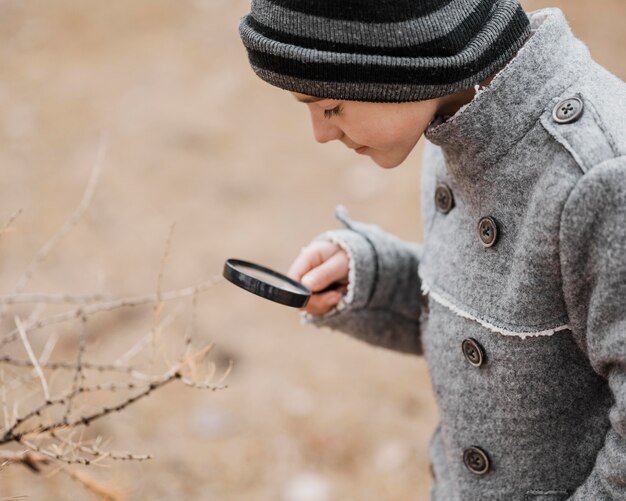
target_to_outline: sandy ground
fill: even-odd
[[[41,245],[57,230],[79,202],[103,136],[107,146],[103,173],[90,207],[78,226],[61,240],[29,284],[28,291],[82,294],[95,292],[118,295],[154,292],[168,234],[175,227],[162,279],[163,290],[184,287],[220,273],[225,257],[241,257],[285,271],[301,247],[322,230],[338,226],[332,214],[335,204],[345,204],[354,218],[375,223],[403,238],[419,241],[419,146],[403,167],[387,172],[335,145],[314,144],[305,108],[253,76],[238,38],[236,24],[249,5],[245,0],[131,0],[115,2],[88,0],[0,0],[0,194],[0,227],[19,208],[23,212],[0,241],[0,293],[9,293]],[[235,364],[226,390],[211,393],[174,384],[90,428],[87,434],[111,437],[110,448],[152,454],[151,462],[110,464],[85,470],[97,480],[121,489],[128,500],[279,500],[287,501],[374,500],[427,500],[429,489],[427,441],[437,419],[424,360],[366,346],[343,335],[300,325],[297,311],[264,302],[221,281],[197,299],[195,344],[217,343],[210,357],[222,371],[230,358]],[[626,5],[620,0],[545,2],[525,1],[527,10],[558,4],[598,61],[622,78],[626,78],[624,20]],[[151,328],[153,311],[147,306],[98,316],[88,323],[87,359],[104,361],[115,359]],[[62,472],[46,477],[16,466],[0,470],[0,500],[22,495],[35,500],[88,500],[96,498]],[[70,322],[33,336],[33,345],[40,351],[48,336],[57,334],[60,340],[53,356],[64,360],[76,353],[76,324]],[[191,306],[182,301],[180,315],[163,333],[172,347],[182,339]],[[19,343],[6,352],[24,357]],[[2,325],[4,333],[13,327],[7,317]],[[177,311],[169,305],[163,315]]]

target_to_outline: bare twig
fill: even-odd
[[[161,299],[162,285],[165,266],[169,255],[172,240],[175,227],[175,223],[173,223],[170,228],[170,230],[166,241],[163,255],[160,264],[159,271],[157,279],[157,286],[156,293],[157,299],[155,309],[161,303]]]
[[[34,303],[57,304],[86,304],[105,301],[110,299],[101,294],[81,295],[54,294],[34,293],[19,293],[17,294],[0,295],[0,304],[8,305],[13,304],[30,304]]]
[[[52,400],[48,399],[45,403],[21,417],[14,420],[13,425],[8,428],[0,438],[0,445],[11,442],[25,443],[26,437],[34,434],[41,435],[61,429],[73,429],[79,426],[87,426],[92,422],[114,412],[119,412],[139,400],[149,395],[154,391],[177,379],[181,379],[186,385],[201,389],[217,390],[227,388],[222,384],[232,368],[232,363],[217,383],[203,382],[197,382],[182,375],[181,371],[186,367],[194,364],[193,360],[202,360],[214,345],[209,345],[196,353],[192,354],[180,363],[174,366],[159,378],[152,381],[138,393],[127,398],[119,404],[109,407],[105,407],[88,415],[83,415],[76,419],[70,421],[66,415],[62,421],[43,423],[36,427],[22,431],[17,431],[22,424],[36,416],[40,416],[44,410],[57,405],[67,405],[67,399],[73,395],[67,394]],[[96,385],[87,389],[93,391],[104,389],[110,390],[116,386]],[[80,387],[75,391],[79,393],[87,391]],[[134,385],[125,385],[126,389],[134,388]]]
[[[40,466],[49,463],[49,459],[43,455],[39,453],[31,451],[18,452],[6,451],[0,451],[0,465],[7,464],[22,464],[32,471],[37,473],[40,472]]]
[[[194,379],[197,371],[197,365],[205,359],[208,354],[213,348],[215,344],[210,344],[196,353],[188,356],[184,360],[182,365],[191,371],[192,377],[187,377],[182,374],[180,378],[182,383],[188,386],[198,389],[209,389],[213,391],[226,388],[226,386],[222,384],[231,372],[234,365],[232,360],[229,361],[229,365],[223,374],[217,382],[211,382],[215,372],[215,365],[212,363],[210,372],[206,377],[204,382],[199,382]]]
[[[152,376],[140,371],[136,367],[128,366],[105,364],[98,364],[83,362],[82,365],[83,369],[93,370],[101,373],[110,372],[126,373],[138,380],[145,382],[149,382],[158,379],[158,376]],[[40,364],[41,367],[52,370],[76,370],[76,364],[67,362],[50,362],[45,364]],[[8,356],[0,357],[0,362],[17,367],[34,367],[31,361],[25,360],[14,359]]]
[[[0,228],[0,238],[6,233],[8,232],[10,227],[17,217],[21,214],[22,210],[20,209],[10,216],[7,222],[1,230]]]
[[[18,441],[21,436],[29,434],[42,432],[42,428],[34,429],[27,432],[17,432],[18,427],[32,418],[41,416],[43,411],[54,406],[67,404],[67,398],[72,394],[68,392],[56,398],[45,402],[21,417],[12,420],[13,424],[9,427],[5,429],[4,435],[0,439],[0,444],[7,443],[13,441]],[[83,393],[103,390],[114,391],[121,389],[126,389],[128,390],[135,389],[138,385],[134,383],[118,384],[111,383],[107,384],[95,385],[78,389],[76,393]],[[72,424],[65,418],[50,429],[56,429],[66,427],[71,427],[77,424],[86,424],[83,419],[75,420]],[[162,383],[163,377],[152,383]],[[155,388],[146,388],[151,391]],[[138,400],[133,397],[134,401]],[[163,385],[159,384],[157,387]],[[43,431],[49,431],[48,429]]]
[[[226,385],[221,385],[213,383],[203,382],[195,382],[189,379],[185,378],[181,378],[181,382],[190,387],[197,389],[208,390],[215,391],[228,388]]]
[[[45,400],[50,402],[50,395],[47,383],[45,377],[37,359],[35,356],[27,337],[26,332],[21,321],[17,315],[14,318],[15,323],[29,358],[33,364],[35,370],[40,380]]]
[[[156,300],[154,306],[154,311],[152,333],[152,342],[151,347],[152,359],[154,362],[154,357],[156,353],[156,349],[158,333],[157,327],[161,311],[163,306],[163,302],[161,298],[163,277],[165,267],[169,253],[175,227],[175,222],[171,226],[166,242],[162,258],[160,263],[158,277],[157,275],[156,296]]]
[[[101,438],[99,436],[93,444],[89,445],[81,438],[76,442],[72,441],[71,437],[68,438],[62,437],[56,432],[51,432],[50,437],[58,441],[73,450],[79,451],[92,457],[91,464],[102,459],[109,458],[113,460],[126,461],[144,461],[152,459],[151,455],[141,454],[143,455],[134,454],[124,451],[103,451],[100,447]]]
[[[4,377],[4,370],[0,368],[0,388],[2,404],[4,423],[3,429],[7,429],[11,426],[9,416],[7,400],[7,395],[5,382]]]
[[[45,345],[39,358],[39,362],[42,366],[47,363],[55,347],[58,340],[58,333],[54,332],[47,340]]]
[[[133,296],[97,303],[74,309],[36,321],[25,326],[26,331],[42,328],[46,326],[71,320],[83,315],[89,316],[93,314],[117,309],[125,307],[133,307],[152,303],[156,301],[156,294],[150,294],[141,296]],[[207,290],[224,279],[219,275],[215,275],[214,277],[203,282],[195,286],[172,291],[161,294],[161,301],[169,301],[191,296]],[[17,329],[7,333],[0,343],[0,349],[20,337]]]
[[[184,356],[182,364],[185,370],[190,375],[185,375],[185,379],[195,381],[197,377],[198,367],[206,358],[209,352],[214,348],[214,344],[212,343],[206,346],[202,349],[195,353],[191,353],[185,356]],[[210,379],[213,377],[215,370],[215,365],[212,364],[210,374],[206,377]]]
[[[89,369],[101,372],[112,372],[131,373],[136,369],[127,366],[106,364],[98,364],[83,362],[82,365],[83,369]],[[65,370],[76,370],[76,364],[68,362],[51,362],[41,363],[40,361],[40,366],[47,369],[54,370],[60,369]],[[33,363],[28,360],[21,360],[6,356],[2,356],[0,359],[0,363],[4,363],[10,365],[18,367],[33,367]]]
[[[84,472],[67,468],[62,469],[63,472],[82,485],[86,489],[97,496],[101,501],[123,501],[123,495],[119,490],[102,484],[96,481]]]
[[[138,354],[142,352],[150,343],[152,339],[152,330],[151,330],[129,349],[114,361],[114,366],[120,366],[126,363]],[[178,316],[182,309],[182,305],[177,305],[177,307],[164,318],[157,327],[161,331],[167,328]]]
[[[50,459],[62,462],[68,464],[78,464],[87,466],[93,463],[93,460],[78,456],[70,457],[69,452],[54,445],[49,449],[39,446],[33,442],[25,439],[20,442],[29,449]]]
[[[68,396],[67,405],[63,420],[68,421],[71,410],[72,410],[73,398],[78,392],[78,388],[83,386],[84,376],[82,362],[83,355],[85,348],[85,336],[87,317],[82,315],[79,331],[79,346],[76,367],[72,384],[72,389]]]
[[[27,267],[23,274],[18,281],[15,290],[18,293],[22,291],[40,264],[43,262],[60,239],[72,229],[78,222],[88,207],[92,199],[99,178],[106,154],[106,145],[103,138],[100,142],[96,157],[89,180],[80,203],[75,210],[56,233],[43,245],[33,260]]]
[[[118,412],[123,410],[130,405],[143,398],[149,395],[154,391],[180,377],[177,366],[175,370],[171,370],[162,377],[161,380],[150,383],[148,387],[134,396],[127,399],[123,402],[113,407],[105,407],[99,411],[89,415],[81,417],[69,423],[56,423],[48,424],[29,432],[19,433],[17,441],[21,441],[21,437],[33,433],[41,434],[64,427],[72,428],[81,425],[87,426],[92,422],[114,412]],[[0,439],[0,444],[3,444],[3,439]]]
[[[195,329],[197,306],[197,293],[192,296],[190,316],[185,332],[183,343],[182,356],[184,357],[188,355],[190,351],[191,347],[192,339]]]
[[[26,414],[22,416],[11,419],[12,425],[6,429],[3,435],[0,439],[0,445],[7,443],[18,441],[22,434],[16,432],[17,428],[23,423],[36,416],[41,416],[42,411],[57,405],[63,405],[65,402],[65,398],[58,398],[44,403]]]

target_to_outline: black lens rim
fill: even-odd
[[[292,307],[301,308],[307,305],[312,292],[300,283],[280,273],[260,265],[243,260],[237,259],[227,259],[224,264],[223,275],[230,282],[254,294],[277,303]],[[275,277],[288,283],[303,292],[296,292],[271,285],[255,277],[253,277],[237,269],[238,266],[248,267]]]

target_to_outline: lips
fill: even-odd
[[[354,151],[359,154],[364,154],[368,147],[366,146],[362,146],[360,147],[355,149]]]

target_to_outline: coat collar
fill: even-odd
[[[532,34],[514,58],[498,73],[487,87],[478,91],[474,99],[449,119],[433,119],[424,136],[433,143],[442,147],[449,173],[456,178],[473,177],[497,163],[532,128],[552,99],[560,94],[580,76],[581,69],[588,67],[590,57],[587,47],[573,35],[561,10],[552,7],[529,13]]]

